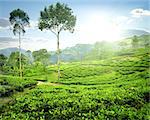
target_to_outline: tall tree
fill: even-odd
[[[18,34],[19,38],[19,68],[20,74],[19,74],[22,79],[22,72],[21,57],[21,33],[24,34],[25,32],[25,26],[28,26],[29,24],[29,19],[28,14],[24,12],[25,11],[18,9],[14,9],[16,10],[13,10],[10,14],[9,20],[11,24],[13,27],[13,31],[14,35]]]
[[[37,60],[37,62],[41,62],[43,65],[44,66],[48,66],[46,65],[50,64],[50,55],[46,49],[41,49],[37,51],[33,51],[32,55],[33,55],[35,63]]]
[[[33,59],[32,52],[29,50],[26,51],[26,56],[27,56],[29,60],[29,61],[30,66],[33,62]]]
[[[143,42],[143,45],[145,48],[150,47],[150,35],[144,35],[143,34],[142,39],[141,41]]]
[[[7,58],[5,55],[1,54],[0,55],[0,72],[2,70],[4,65],[6,64]]]
[[[50,53],[45,49],[41,49],[37,51],[33,51],[32,53],[34,60],[35,64],[33,65],[36,65],[36,73],[38,71],[43,74],[45,74],[45,79],[47,80],[48,79],[47,74],[48,72],[47,67],[50,63]]]
[[[20,57],[19,59],[20,55],[19,56],[20,53],[18,51],[16,52],[12,52],[10,55],[7,63],[9,67],[13,70],[14,74],[18,74],[18,69],[20,65]],[[27,65],[28,63],[28,58],[23,54],[21,54],[22,67],[23,65]],[[20,73],[20,68],[19,70],[19,75]]]
[[[60,78],[60,53],[59,42],[60,32],[64,30],[69,30],[72,34],[74,31],[74,27],[76,22],[76,18],[73,14],[73,13],[72,9],[67,6],[66,4],[62,4],[58,2],[58,3],[48,6],[50,7],[45,7],[43,11],[41,11],[39,22],[39,26],[38,24],[40,30],[46,29],[49,30],[56,35],[57,39],[57,56],[58,60],[57,58],[58,72],[58,81]]]

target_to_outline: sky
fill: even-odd
[[[9,13],[13,10],[19,8],[23,10],[29,15],[30,21],[30,27],[25,28],[26,32],[21,38],[22,42],[21,44],[21,48],[32,51],[37,50],[44,48],[48,50],[56,50],[57,46],[56,41],[56,36],[48,30],[42,31],[38,30],[38,21],[40,17],[40,11],[46,7],[52,4],[59,2],[67,4],[72,10],[77,19],[74,33],[70,33],[69,31],[62,31],[60,34],[60,49],[64,49],[64,48],[73,46],[77,44],[92,44],[98,41],[107,41],[112,42],[117,40],[121,38],[120,32],[125,29],[135,29],[144,30],[150,32],[150,9],[149,11],[150,5],[150,0],[0,0],[0,49],[11,47],[18,47],[18,35],[14,36],[12,31],[12,27],[9,22]]]

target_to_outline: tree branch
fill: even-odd
[[[51,29],[49,30],[56,35],[57,35],[57,33]]]
[[[58,32],[60,33],[63,29],[64,27],[63,26],[61,27],[60,28]]]

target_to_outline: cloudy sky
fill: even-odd
[[[73,34],[66,31],[61,33],[60,38],[60,45],[61,49],[72,46],[78,43],[95,43],[96,41],[100,41],[104,40],[108,41],[112,41],[116,40],[120,38],[119,34],[122,29],[136,29],[145,30],[150,32],[150,9],[149,11],[150,5],[150,0],[0,0],[0,49],[11,47],[18,47],[18,35],[14,36],[9,22],[9,13],[13,10],[19,8],[25,11],[29,15],[30,19],[30,27],[26,28],[26,32],[24,36],[22,36],[22,48],[32,50],[37,50],[42,48],[46,48],[48,50],[56,50],[56,38],[54,34],[49,31],[40,31],[37,26],[38,20],[40,16],[40,11],[44,9],[44,7],[59,1],[64,3],[71,7],[73,11],[77,18],[75,30]]]

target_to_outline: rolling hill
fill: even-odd
[[[0,54],[4,54],[5,56],[9,57],[12,52],[18,51],[18,48],[16,47],[11,47],[13,48],[8,48],[2,49],[0,50]],[[25,49],[21,49],[21,51],[24,55],[26,51]]]
[[[137,36],[146,35],[150,35],[150,33],[144,30],[132,29],[125,29],[127,30],[122,30],[121,32],[121,36],[122,38],[126,38],[131,37],[135,35]]]
[[[82,60],[83,56],[84,58],[86,54],[87,55],[92,52],[92,51],[96,44],[76,44],[76,45],[72,47],[68,47],[62,50],[61,53],[61,61],[67,62],[78,61]],[[150,33],[146,31],[142,30],[130,29],[126,30],[124,30],[121,32],[121,36],[124,38],[120,41],[124,40],[122,41],[129,41],[129,43],[134,35],[138,36],[138,37],[141,41],[146,40],[147,40],[148,44],[149,44]],[[2,49],[0,50],[0,54],[4,54],[5,56],[10,57],[8,56],[12,53],[10,52],[14,52],[18,50],[19,49],[15,47],[13,48],[8,48]],[[56,51],[50,51],[51,56],[50,59],[51,63],[55,64],[57,60],[57,56]],[[21,49],[21,52],[26,55],[26,51],[25,49]],[[119,41],[115,42],[117,43],[113,43],[116,44],[115,47],[113,45],[112,47],[117,49],[117,45]]]

